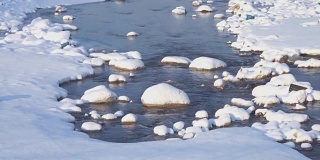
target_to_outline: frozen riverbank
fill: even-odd
[[[148,158],[161,159],[169,157],[173,159],[211,159],[215,157],[219,158],[223,155],[227,155],[225,159],[248,159],[254,157],[258,159],[268,159],[272,158],[281,159],[306,159],[301,154],[281,144],[276,143],[262,135],[261,133],[249,128],[239,128],[221,129],[201,134],[194,139],[186,141],[169,141],[145,143],[133,144],[118,144],[102,142],[90,139],[84,134],[73,131],[73,125],[67,122],[73,121],[73,118],[56,107],[62,105],[55,100],[58,98],[66,95],[66,91],[58,87],[58,83],[73,79],[81,79],[82,77],[92,73],[92,68],[87,65],[82,64],[72,58],[65,56],[57,56],[49,55],[53,49],[59,48],[61,44],[45,41],[41,45],[27,46],[19,43],[23,38],[12,37],[13,43],[3,43],[1,49],[1,75],[4,75],[0,79],[2,93],[0,99],[1,108],[0,108],[2,115],[0,121],[3,131],[0,136],[1,146],[1,159],[77,159],[81,158],[88,159],[94,158],[99,159],[111,158],[116,159],[126,159],[130,157],[137,159],[143,159]],[[216,148],[216,152],[212,152],[212,148]],[[250,137],[256,137],[255,141]],[[18,118],[23,121],[17,121]]]

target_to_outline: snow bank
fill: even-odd
[[[211,70],[219,68],[223,68],[227,66],[228,65],[224,62],[220,60],[214,58],[204,57],[200,57],[195,59],[194,59],[189,66],[189,68],[193,69],[204,70]]]
[[[180,105],[184,106],[190,104],[190,102],[189,98],[185,92],[165,83],[161,83],[150,87],[145,90],[141,98],[142,104],[145,106],[151,107],[160,106],[165,107],[176,106],[176,105],[180,106]]]
[[[89,89],[85,91],[83,96],[81,98],[84,102],[97,103],[111,102],[116,100],[117,99],[117,95],[113,92],[107,88],[103,85],[100,85],[93,88]]]

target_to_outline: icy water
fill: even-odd
[[[81,124],[86,121],[97,121],[104,124],[102,132],[88,133],[90,137],[106,141],[124,143],[159,140],[178,136],[172,135],[165,137],[160,137],[153,134],[153,127],[163,124],[171,128],[176,121],[183,121],[190,127],[196,111],[204,109],[208,112],[210,118],[214,117],[214,113],[226,104],[230,104],[230,100],[236,97],[248,100],[252,99],[251,91],[254,86],[266,83],[269,79],[254,81],[245,81],[237,83],[227,83],[223,90],[213,88],[213,75],[220,75],[225,70],[235,75],[241,66],[253,66],[260,58],[256,55],[245,57],[240,57],[238,52],[226,44],[227,41],[234,41],[236,37],[226,32],[218,32],[215,26],[220,20],[213,19],[213,15],[217,13],[226,13],[227,1],[221,0],[215,1],[213,5],[218,11],[204,14],[195,13],[190,0],[183,1],[171,0],[128,0],[126,1],[111,1],[70,6],[66,6],[68,11],[58,16],[53,16],[54,8],[44,9],[39,9],[36,13],[28,15],[30,17],[26,23],[39,16],[50,19],[54,22],[69,23],[78,26],[79,30],[72,33],[72,37],[86,47],[109,52],[115,50],[124,51],[136,50],[142,54],[145,65],[145,69],[134,72],[136,78],[128,78],[129,72],[122,72],[107,66],[95,68],[94,76],[86,78],[81,81],[75,81],[62,84],[61,87],[68,89],[68,98],[79,99],[87,89],[103,84],[110,88],[119,96],[124,95],[129,97],[134,103],[91,104],[81,105],[83,113],[75,114],[76,120],[76,129],[80,130]],[[140,98],[145,89],[151,86],[168,80],[173,81],[172,85],[186,92],[191,100],[190,106],[181,108],[147,108],[142,106]],[[213,57],[224,61],[228,64],[228,68],[207,72],[192,71],[187,68],[161,65],[160,62],[162,58],[169,55],[184,56],[193,59],[202,56]],[[95,109],[101,115],[122,110],[126,113],[134,113],[139,117],[136,125],[121,125],[120,118],[114,121],[94,120],[83,115]],[[291,71],[299,81],[309,81],[315,89],[320,89],[319,79],[320,71],[312,69],[306,70],[291,68]],[[310,122],[302,125],[306,129],[310,129],[311,124],[320,123],[320,103],[308,104],[308,110],[299,113],[307,113],[310,117]],[[128,82],[121,85],[113,85],[107,83],[108,76],[113,73],[121,74],[127,77]],[[319,142],[313,142],[314,151],[301,151],[307,156],[316,160],[320,155]],[[232,126],[249,126],[256,121],[265,122],[265,119],[253,116],[247,121],[233,123]],[[184,15],[172,15],[171,10],[178,6],[185,6],[188,13]],[[293,112],[288,105],[281,104],[272,108],[276,110],[281,109],[287,112]],[[71,22],[62,22],[62,15],[73,15],[76,19]],[[139,33],[138,37],[131,39],[127,38],[126,34],[131,31]],[[196,14],[197,18],[192,18],[192,14]]]

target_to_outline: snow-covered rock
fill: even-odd
[[[304,122],[308,121],[309,119],[308,115],[304,114],[294,113],[286,113],[280,110],[276,112],[272,110],[267,110],[267,111],[264,116],[269,121],[276,121],[280,123],[282,122],[289,121],[297,121],[301,123]]]
[[[108,79],[108,82],[111,83],[122,83],[126,82],[126,78],[122,75],[115,74],[111,74]]]
[[[166,64],[181,65],[188,65],[192,62],[191,61],[189,58],[180,56],[168,56],[164,57],[161,61],[161,63]]]
[[[253,106],[255,104],[251,101],[246,100],[239,98],[232,98],[231,101],[232,104],[236,106],[240,106],[247,107]]]
[[[71,113],[77,112],[81,112],[81,108],[72,103],[65,103],[63,104],[59,107],[59,108],[66,112]]]
[[[141,98],[142,104],[145,106],[153,107],[154,106],[159,106],[168,107],[178,105],[182,105],[184,106],[190,104],[190,102],[189,98],[185,92],[170,85],[165,83],[161,83],[150,87],[145,90]]]
[[[130,32],[126,34],[128,35],[126,36],[130,37],[134,37],[139,35],[139,34],[133,31]]]
[[[301,146],[302,149],[307,150],[311,150],[312,149],[312,145],[309,143],[302,143]]]
[[[255,97],[261,97],[276,96],[280,97],[281,96],[287,95],[289,92],[289,86],[282,86],[266,85],[262,85],[255,87],[252,91],[252,95]]]
[[[113,92],[107,88],[103,85],[100,85],[85,91],[83,96],[81,98],[84,102],[97,103],[111,102],[117,100],[117,95]]]
[[[216,19],[224,19],[225,18],[224,14],[215,14],[214,17]]]
[[[83,101],[79,99],[63,98],[65,99],[63,99],[59,102],[65,103],[69,103],[77,105],[79,105],[83,104]]]
[[[86,131],[99,131],[103,128],[102,127],[100,124],[93,122],[86,122],[81,125],[81,130]]]
[[[195,113],[195,118],[201,119],[202,118],[208,118],[208,114],[207,111],[203,110],[200,110]]]
[[[192,127],[187,127],[186,130],[186,134],[191,133],[193,133],[194,134],[203,132],[204,131],[200,128],[202,127],[194,126]]]
[[[295,110],[305,110],[308,109],[304,106],[299,104],[295,104],[297,105],[292,109]]]
[[[201,5],[202,3],[202,1],[196,0],[192,2],[192,5],[196,7]]]
[[[279,98],[275,97],[277,96],[261,96],[259,97],[253,99],[253,100],[255,104],[260,105],[268,106],[269,105],[281,103],[280,102]]]
[[[130,100],[129,97],[125,96],[119,96],[118,99],[119,102],[123,102],[127,103],[131,101]]]
[[[122,117],[124,114],[125,113],[121,110],[117,111],[113,114],[118,117]]]
[[[294,64],[295,65],[297,65],[297,67],[304,68],[317,68],[315,67],[319,68],[320,66],[320,60],[313,58],[310,59],[305,61],[299,60],[295,61]]]
[[[236,78],[241,79],[261,79],[266,77],[271,76],[272,72],[272,69],[267,67],[257,67],[245,68],[241,67],[241,68],[238,72],[236,76]]]
[[[218,117],[219,118],[213,119],[209,119],[209,122],[211,122],[211,124],[217,127],[223,127],[231,125],[232,120],[229,114],[223,114]]]
[[[182,121],[179,121],[173,124],[173,130],[177,132],[181,131],[184,127],[185,125],[186,124]]]
[[[245,109],[236,107],[236,106],[225,105],[224,108],[219,109],[215,114],[215,117],[220,117],[220,116],[225,114],[229,114],[233,122],[234,121],[236,120],[241,121],[246,120],[250,118],[250,115]]]
[[[92,119],[98,119],[102,116],[95,110],[94,110],[89,113],[89,114]]]
[[[287,86],[295,82],[296,82],[296,81],[295,77],[291,74],[281,74],[283,75],[279,75],[271,78],[270,82],[267,83],[267,85],[270,84],[270,85],[279,86]]]
[[[89,58],[91,59],[86,59],[82,62],[85,64],[88,64],[94,67],[96,67],[104,65],[105,61],[99,58]]]
[[[164,136],[168,134],[168,128],[164,125],[161,125],[157,126],[153,129],[154,133],[155,134],[160,136]]]
[[[311,128],[313,129],[311,130],[319,131],[320,133],[320,124],[315,124],[314,125],[313,124]]]
[[[199,12],[212,12],[213,10],[210,6],[206,5],[202,5],[200,6],[194,11]]]
[[[64,21],[71,21],[75,18],[73,16],[69,15],[64,15],[63,18]]]
[[[122,124],[132,124],[136,123],[137,119],[137,116],[131,113],[127,114],[121,119]]]
[[[221,88],[225,87],[224,86],[224,83],[223,79],[216,79],[214,82],[214,87]]]
[[[111,113],[107,113],[109,114],[104,114],[101,118],[105,119],[106,120],[113,120],[117,118],[117,116]]]
[[[180,15],[182,15],[186,14],[186,10],[185,7],[181,6],[177,7],[176,8],[172,10],[172,13]]]
[[[200,57],[195,59],[194,59],[189,66],[189,68],[193,69],[204,70],[211,70],[219,68],[223,68],[227,66],[228,65],[224,62],[220,60],[214,58],[206,57]]]
[[[137,59],[121,59],[123,60],[118,60],[114,63],[114,67],[121,70],[127,70],[129,71],[136,70],[144,68],[144,64],[141,60]]]

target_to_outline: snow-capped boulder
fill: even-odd
[[[224,19],[225,18],[224,14],[215,14],[214,17],[216,19]]]
[[[75,105],[76,104],[69,103],[65,103],[63,104],[59,107],[59,108],[66,112],[71,113],[77,112],[81,112],[81,108]]]
[[[133,31],[130,32],[126,34],[128,35],[126,36],[131,37],[135,37],[139,35],[139,34]]]
[[[287,86],[295,82],[296,82],[296,81],[295,77],[291,74],[281,74],[283,75],[279,75],[271,78],[270,82],[266,83],[268,84],[276,86]]]
[[[211,126],[207,118],[201,118],[203,119],[194,120],[192,123],[193,126],[196,127],[207,128],[211,128]]]
[[[172,13],[180,15],[182,15],[186,14],[186,10],[185,7],[181,6],[177,7],[176,8],[172,10]]]
[[[195,117],[198,119],[204,118],[208,118],[208,114],[207,111],[203,110],[200,110],[195,113]]]
[[[122,117],[124,114],[125,113],[121,110],[117,111],[113,114],[118,117]]]
[[[111,74],[108,79],[109,83],[122,83],[126,82],[126,78],[122,75],[115,74]]]
[[[260,97],[254,98],[253,100],[255,104],[260,105],[268,106],[269,105],[281,103],[280,102],[279,98],[275,97],[277,96],[262,96]]]
[[[214,87],[221,88],[221,90],[224,86],[224,82],[223,79],[216,79],[214,82]]]
[[[132,124],[136,123],[137,119],[137,116],[131,113],[127,114],[121,119],[122,124]]]
[[[117,95],[113,92],[107,88],[103,85],[99,85],[84,92],[84,95],[80,98],[85,102],[96,103],[100,103],[111,102],[117,100]]]
[[[202,5],[200,6],[194,11],[199,12],[213,12],[213,10],[210,6],[206,5]]]
[[[241,79],[261,79],[266,77],[271,76],[272,72],[272,69],[271,68],[263,67],[252,67],[250,68],[241,68],[238,72],[236,76],[236,78]]]
[[[73,16],[69,15],[64,15],[63,18],[64,21],[71,21],[75,18]]]
[[[94,67],[96,67],[104,65],[105,61],[99,58],[89,58],[91,59],[86,59],[82,62],[85,64],[88,64]]]
[[[130,102],[130,101],[129,97],[125,96],[119,96],[118,99],[119,102],[123,102],[126,103]]]
[[[149,107],[158,106],[167,107],[179,105],[177,106],[185,106],[189,104],[190,104],[190,102],[189,98],[185,92],[170,85],[165,83],[161,83],[150,87],[145,90],[141,98],[142,104]]]
[[[313,125],[312,125],[311,129],[317,131],[319,131],[320,133],[320,124],[315,124]]]
[[[93,111],[89,112],[90,117],[93,119],[98,119],[102,116],[95,110],[91,110]]]
[[[114,67],[121,70],[125,70],[129,71],[136,70],[144,68],[144,64],[141,60],[137,59],[125,59],[121,60],[117,60],[114,64]]]
[[[202,3],[202,1],[196,0],[192,2],[192,5],[196,7],[201,5]]]
[[[224,108],[219,109],[215,114],[215,117],[220,117],[220,116],[225,114],[229,114],[232,120],[233,121],[237,120],[241,121],[246,120],[250,118],[250,115],[245,109],[236,107],[236,106],[225,105]]]
[[[297,121],[301,123],[304,122],[308,121],[309,119],[308,115],[304,114],[292,113],[286,113],[280,110],[276,112],[272,110],[267,110],[267,111],[264,116],[265,116],[268,121],[276,121],[280,123],[282,122],[289,121]]]
[[[79,105],[83,104],[83,101],[79,99],[63,98],[65,99],[63,99],[59,102],[64,103],[69,103],[77,105]]]
[[[164,136],[168,134],[168,128],[164,125],[158,125],[160,126],[156,126],[153,131],[155,132],[153,133],[160,136]]]
[[[301,145],[301,149],[306,150],[311,150],[312,149],[312,145],[309,143],[302,143]]]
[[[188,65],[192,62],[191,61],[189,58],[178,56],[167,56],[165,57],[161,60],[162,65],[163,64],[176,65]]]
[[[212,123],[211,124],[217,127],[223,127],[231,125],[232,120],[229,114],[224,114],[220,115],[217,119],[212,119],[208,120]]]
[[[320,60],[313,58],[310,59],[305,61],[301,60],[298,60],[294,62],[294,65],[297,65],[297,67],[304,68],[319,68],[320,66]]]
[[[232,104],[236,106],[240,106],[247,107],[253,106],[255,104],[251,101],[246,100],[239,98],[232,98],[231,101]]]
[[[128,59],[126,56],[119,53],[107,53],[109,54],[101,53],[91,53],[90,56],[95,57],[97,57],[103,59],[105,61],[117,60],[117,61],[119,60]]]
[[[224,62],[220,60],[214,58],[206,57],[200,57],[195,59],[194,59],[189,66],[189,68],[193,69],[202,70],[211,70],[219,68],[223,68],[227,66],[228,65]]]
[[[174,131],[178,132],[182,130],[184,128],[185,124],[184,122],[180,121],[175,123],[174,122],[173,129]]]
[[[103,128],[102,127],[100,124],[93,122],[86,122],[81,125],[81,130],[86,131],[99,131]]]
[[[105,114],[100,118],[107,120],[107,121],[116,119],[117,117],[117,116],[111,113],[107,113],[109,114]]]

